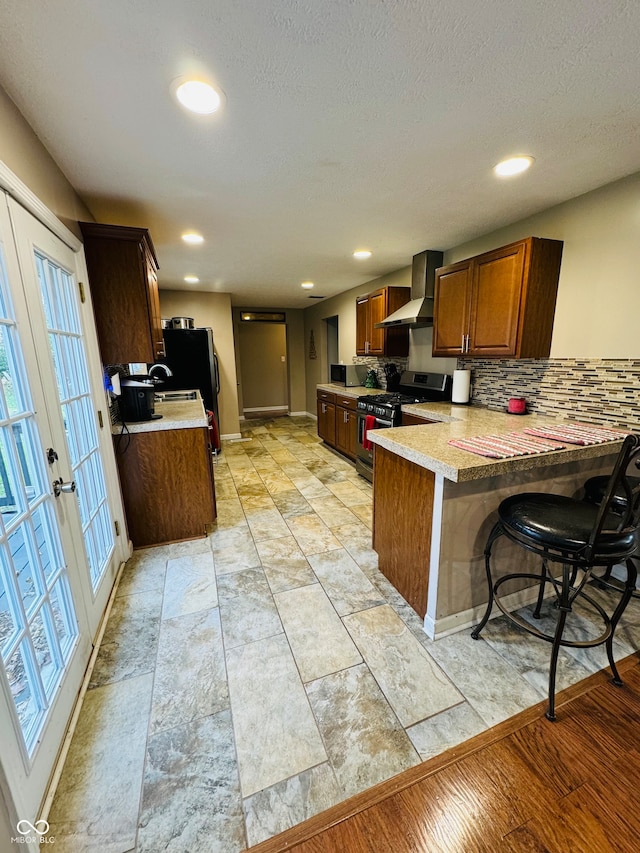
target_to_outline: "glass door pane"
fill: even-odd
[[[25,367],[20,336],[13,309],[3,248],[0,243],[0,656],[27,755],[31,758],[39,739],[54,695],[71,657],[79,630],[47,472],[44,463],[45,455],[37,424]]]
[[[34,254],[42,298],[57,389],[71,463],[71,478],[75,481],[83,534],[92,588],[95,592],[108,566],[115,547],[115,538],[109,510],[104,472],[101,458],[95,412],[92,400],[77,301],[77,286],[72,274],[37,249]]]

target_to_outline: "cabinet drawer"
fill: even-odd
[[[339,395],[335,395],[335,399],[336,405],[349,410],[355,411],[357,407],[357,399],[349,397],[344,397]]]
[[[333,393],[322,390],[317,390],[317,400],[319,400],[331,403],[335,403],[335,394]]]

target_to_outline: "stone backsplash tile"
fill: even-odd
[[[471,369],[472,401],[498,411],[506,408],[510,396],[526,397],[528,412],[596,423],[603,423],[640,431],[640,360],[606,359],[493,360],[470,359],[458,359],[458,367]]]
[[[353,359],[353,364],[361,364],[366,366],[371,369],[375,369],[378,379],[378,383],[381,389],[386,389],[386,377],[384,371],[385,365],[392,363],[396,365],[398,373],[401,373],[407,369],[408,362],[408,358],[396,357],[355,356]]]

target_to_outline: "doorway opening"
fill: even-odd
[[[339,362],[338,335],[338,315],[336,315],[325,319],[326,327],[326,336],[327,342],[326,346],[327,358],[327,372],[326,381],[330,381],[330,365]]]
[[[238,324],[239,340],[240,371],[242,390],[242,411],[245,418],[257,418],[289,415],[289,400],[286,323],[281,323],[253,321]]]

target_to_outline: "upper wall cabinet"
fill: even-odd
[[[449,357],[463,356],[526,358],[544,358],[549,357],[563,242],[531,237],[484,254],[441,268],[436,272],[433,345],[433,355]]]
[[[392,286],[379,289],[356,299],[356,355],[365,355],[407,357],[409,349],[409,335],[408,326],[376,330],[375,325],[409,301],[410,297],[410,288]]]
[[[148,229],[90,223],[79,223],[82,232],[101,356],[104,364],[139,362],[152,363],[164,353],[157,278],[158,263]]]

